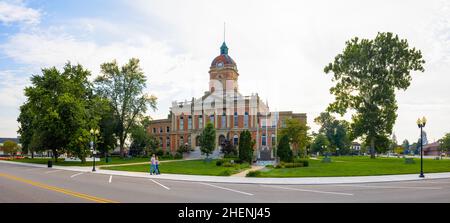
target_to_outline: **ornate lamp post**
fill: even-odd
[[[423,128],[425,127],[427,119],[424,117],[421,120],[420,118],[417,120],[417,124],[420,129],[421,136],[420,145],[421,165],[421,169],[419,177],[422,178],[424,178],[425,177],[423,173]]]
[[[92,158],[93,156],[93,167],[92,171],[94,172],[96,171],[95,166],[95,157],[96,153],[94,145],[96,140],[96,138],[99,134],[99,130],[97,129],[91,129],[90,132],[93,139],[93,141],[91,141],[90,146],[91,144],[91,149],[93,153]]]

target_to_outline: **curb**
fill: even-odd
[[[437,179],[450,179],[450,172],[438,173],[427,173],[425,178],[419,178],[417,174],[393,175],[367,176],[343,177],[316,177],[294,178],[258,178],[214,176],[189,175],[175,174],[149,175],[148,173],[120,171],[106,170],[99,169],[94,173],[91,171],[91,167],[75,167],[53,166],[53,169],[56,169],[79,172],[89,172],[95,174],[112,175],[118,176],[133,177],[152,179],[157,179],[179,181],[204,182],[215,183],[253,184],[263,184],[286,185],[315,185],[338,184],[370,183],[392,182],[407,181],[417,181]],[[8,161],[0,161],[0,163],[42,168],[47,168],[47,165],[14,162]]]

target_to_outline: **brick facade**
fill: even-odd
[[[265,147],[272,148],[278,129],[283,127],[284,121],[289,118],[294,118],[306,123],[307,118],[305,113],[294,113],[290,111],[282,112],[270,112],[268,105],[261,101],[257,93],[249,96],[244,96],[239,93],[238,88],[238,79],[239,75],[236,64],[228,55],[228,49],[224,43],[221,48],[221,54],[213,60],[209,71],[210,77],[209,91],[199,98],[192,98],[192,101],[179,102],[173,101],[170,114],[167,119],[158,120],[154,120],[149,127],[148,132],[154,135],[162,141],[161,148],[165,151],[175,152],[183,143],[187,143],[193,148],[198,146],[198,137],[206,124],[211,120],[216,128],[216,142],[218,147],[221,139],[226,138],[234,142],[234,138],[239,136],[242,131],[247,130],[251,131],[252,137],[256,142],[255,150]],[[235,119],[237,119],[237,127],[235,124]],[[169,144],[166,143],[170,140]]]

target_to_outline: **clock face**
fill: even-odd
[[[224,63],[223,65],[223,62],[221,62],[217,64],[217,67],[223,67]]]

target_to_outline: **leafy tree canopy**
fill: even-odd
[[[343,115],[350,110],[356,111],[352,118],[351,128],[355,137],[365,136],[370,143],[371,147],[371,155],[374,159],[375,145],[376,141],[381,142],[392,133],[392,129],[396,119],[397,103],[395,97],[395,90],[406,90],[409,86],[412,79],[410,75],[411,71],[420,71],[425,72],[423,66],[425,62],[422,57],[421,51],[409,47],[407,40],[398,38],[398,36],[388,32],[389,33],[379,33],[374,40],[354,38],[346,42],[346,46],[343,52],[335,57],[334,61],[324,68],[325,73],[333,73],[333,81],[337,83],[330,89],[330,93],[335,96],[335,101],[328,106],[328,111],[337,113]]]

